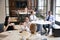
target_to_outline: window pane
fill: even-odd
[[[45,13],[46,11],[46,7],[40,7],[39,6],[40,10],[39,9],[40,13]]]
[[[60,0],[56,0],[56,21],[60,22]]]
[[[46,12],[47,8],[46,10],[48,1],[46,0],[38,0],[38,15],[44,16],[45,18],[46,14]]]
[[[57,15],[56,13],[56,21],[60,22],[60,15]]]
[[[56,21],[60,22],[60,7],[56,7]]]
[[[56,0],[56,6],[60,6],[60,0]]]
[[[46,0],[38,0],[38,6],[46,6]]]
[[[56,14],[58,14],[59,16],[60,12],[60,7],[56,7]]]

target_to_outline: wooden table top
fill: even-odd
[[[23,36],[26,38],[27,38],[31,35],[29,34],[31,33],[24,31],[21,33],[20,34],[18,30],[14,30],[12,31],[8,31],[0,33],[0,39],[3,40],[21,40]]]

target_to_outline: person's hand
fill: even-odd
[[[11,24],[8,24],[8,26],[11,26]]]
[[[13,23],[11,23],[11,25],[16,25]]]

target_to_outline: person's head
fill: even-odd
[[[31,15],[34,15],[34,11],[31,11]]]
[[[48,11],[48,15],[52,15],[52,11]]]
[[[29,22],[29,18],[27,17],[25,17],[25,22]]]
[[[30,26],[30,30],[32,34],[35,34],[37,30],[37,25],[32,23]]]
[[[31,12],[31,16],[33,14],[32,10]]]

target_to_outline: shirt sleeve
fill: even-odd
[[[30,21],[34,20],[33,19],[31,15],[30,17]]]
[[[55,22],[55,17],[52,15],[51,14],[49,21],[51,22]]]
[[[52,22],[55,22],[55,17],[53,15]]]

